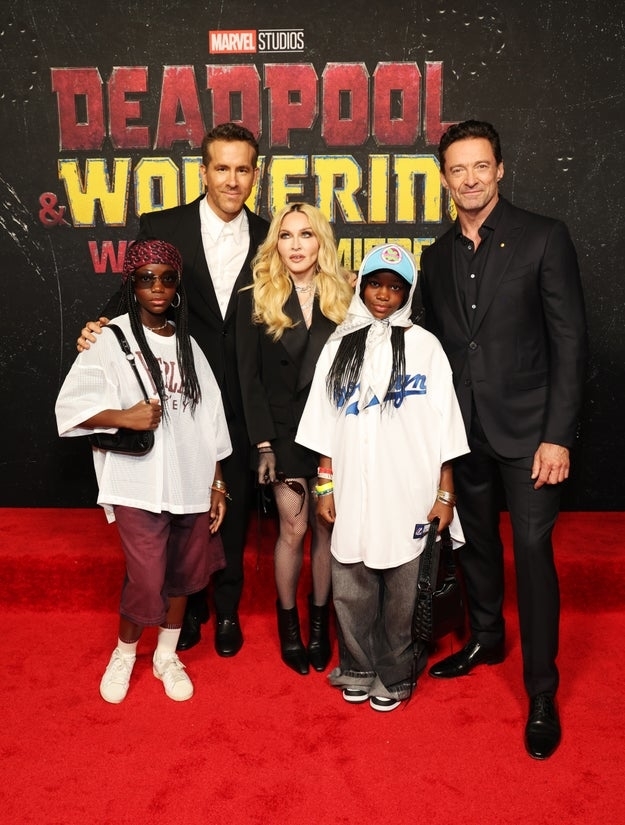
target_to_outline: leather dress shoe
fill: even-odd
[[[500,663],[504,660],[504,646],[503,642],[494,647],[486,648],[475,639],[471,639],[460,651],[443,659],[429,669],[429,675],[435,678],[453,678],[469,674],[477,665],[486,664],[490,665]]]
[[[198,644],[201,639],[201,625],[207,622],[209,617],[208,606],[205,601],[194,606],[189,605],[183,620],[183,624],[177,646],[177,650],[188,650]]]
[[[219,656],[226,657],[230,657],[236,655],[243,645],[243,637],[237,613],[232,615],[218,617],[215,635],[215,649]]]
[[[543,760],[551,756],[558,746],[561,739],[561,727],[553,696],[548,693],[542,693],[530,699],[530,706],[528,719],[525,730],[525,745],[528,752],[531,757],[538,760]]]

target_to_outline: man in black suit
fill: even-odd
[[[561,729],[555,699],[559,676],[556,664],[559,629],[559,591],[551,538],[559,510],[561,484],[569,476],[570,448],[574,441],[581,400],[586,350],[586,324],[577,257],[565,224],[515,207],[499,195],[498,186],[504,170],[498,133],[489,123],[470,120],[450,127],[440,139],[439,154],[442,183],[454,201],[458,216],[452,228],[421,254],[421,289],[426,327],[440,339],[452,366],[455,386],[468,434],[471,452],[454,464],[457,506],[467,543],[459,555],[468,591],[471,638],[461,650],[430,667],[432,677],[451,678],[469,674],[479,664],[496,664],[504,659],[503,578],[503,548],[499,532],[500,492],[504,492],[512,526],[525,686],[530,699],[524,742],[531,756],[540,760],[550,756],[560,743]]]
[[[251,132],[233,122],[215,126],[203,139],[201,174],[207,192],[191,203],[141,215],[138,238],[156,238],[174,244],[182,254],[183,278],[188,301],[190,331],[207,357],[221,390],[233,449],[232,455],[222,461],[222,472],[231,498],[221,531],[227,566],[213,577],[213,591],[216,615],[215,646],[220,656],[235,656],[244,642],[237,612],[243,585],[243,558],[250,503],[250,448],[244,418],[235,347],[235,318],[239,289],[251,282],[250,262],[268,230],[268,223],[244,206],[258,177],[258,144]],[[209,618],[205,591],[189,597],[178,649],[188,649],[200,641],[200,625]],[[90,321],[78,342],[79,349],[96,340],[91,333],[99,331],[99,326]],[[114,313],[114,298],[103,313]]]

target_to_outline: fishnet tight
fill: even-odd
[[[326,604],[329,597],[331,581],[331,569],[330,546],[331,528],[317,518],[315,510],[315,497],[310,492],[306,478],[297,478],[307,492],[303,504],[301,497],[284,483],[275,484],[273,490],[279,521],[279,533],[274,552],[274,566],[277,592],[280,604],[285,610],[295,606],[297,590],[304,554],[304,539],[309,525],[312,531],[311,542],[311,566],[314,603],[320,606]]]

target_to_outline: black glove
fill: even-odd
[[[276,457],[271,447],[265,446],[258,448],[258,480],[259,484],[267,484],[276,481]]]

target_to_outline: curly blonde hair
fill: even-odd
[[[293,289],[293,282],[278,252],[277,248],[281,226],[285,216],[293,211],[301,212],[308,218],[311,229],[319,244],[316,281],[316,290],[323,315],[338,325],[344,320],[353,294],[353,289],[348,282],[346,272],[339,264],[336,244],[331,225],[320,210],[306,203],[295,202],[289,204],[273,217],[265,242],[259,247],[252,264],[253,272],[253,307],[252,320],[258,324],[264,324],[274,341],[278,341],[286,329],[292,328],[300,322],[289,317],[284,310],[284,306]]]

